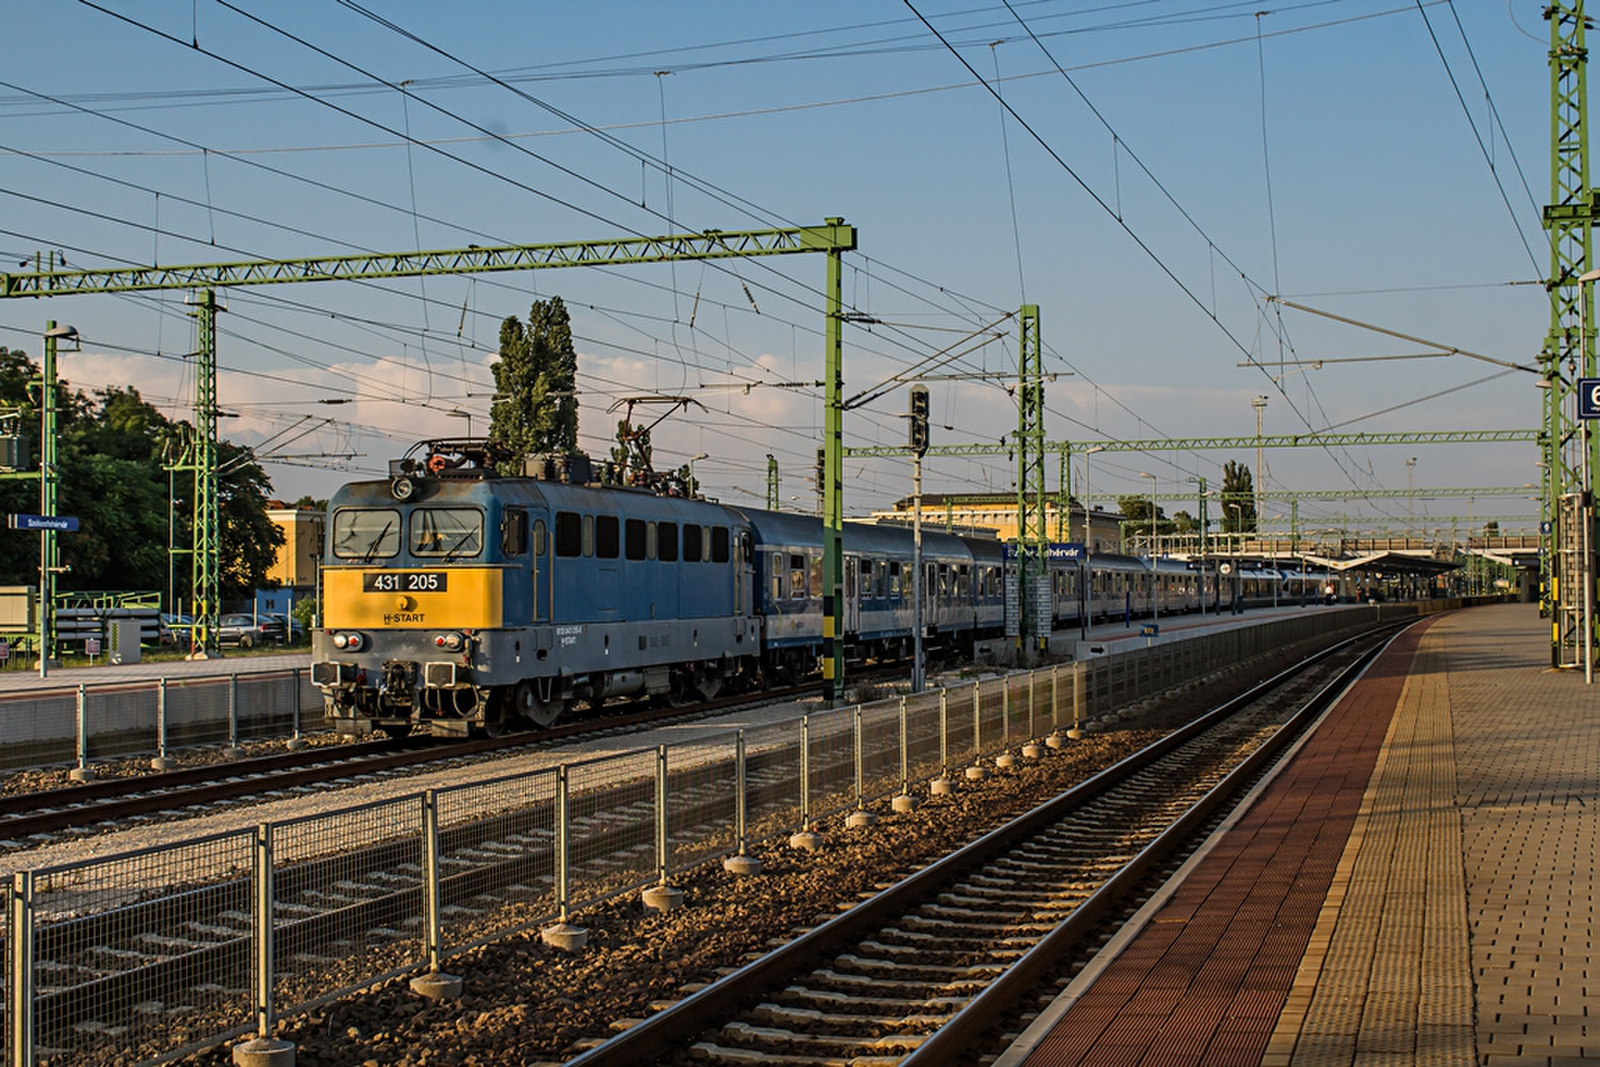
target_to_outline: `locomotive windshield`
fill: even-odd
[[[478,556],[482,548],[483,518],[479,510],[468,508],[418,508],[410,516],[409,539],[410,552],[416,556],[458,558]]]
[[[400,544],[400,513],[394,509],[363,509],[343,508],[334,513],[332,527],[332,549],[336,558],[366,560],[394,557],[398,552]]]

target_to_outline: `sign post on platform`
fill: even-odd
[[[1580,378],[1577,383],[1578,414],[1582,425],[1583,491],[1580,508],[1581,546],[1584,564],[1583,627],[1585,682],[1592,685],[1594,674],[1594,636],[1593,605],[1595,579],[1593,533],[1593,492],[1590,453],[1591,422],[1600,418],[1600,378]],[[1597,272],[1591,272],[1579,279],[1589,278]],[[1580,298],[1580,315],[1585,302]],[[1586,337],[1580,324],[1580,337]]]

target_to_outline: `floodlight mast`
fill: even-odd
[[[739,231],[706,230],[700,233],[426,251],[93,270],[0,273],[0,299],[78,294],[191,289],[203,294],[195,304],[200,340],[197,352],[197,449],[196,458],[195,575],[196,633],[203,635],[198,652],[216,655],[220,600],[216,474],[216,287],[375,279],[819,253],[827,254],[826,335],[827,502],[825,509],[825,689],[830,700],[842,694],[843,648],[837,614],[842,607],[842,321],[842,253],[857,249],[857,231],[840,217],[829,217],[819,226]]]

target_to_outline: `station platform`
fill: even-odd
[[[1246,803],[1142,910],[1130,932],[1107,945],[997,1062],[997,1067],[1036,1067],[1206,1064],[1281,1067],[1414,1064],[1508,1067],[1600,1063],[1600,974],[1596,974],[1595,871],[1600,815],[1600,685],[1585,686],[1582,673],[1549,669],[1549,629],[1532,605],[1504,603],[1425,619],[1395,641]]]

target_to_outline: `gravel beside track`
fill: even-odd
[[[300,1067],[327,1065],[483,1065],[556,1063],[598,1043],[632,1019],[641,1018],[832,916],[1137,750],[1169,730],[1298,659],[1306,650],[1283,650],[1189,689],[1146,712],[1124,729],[1083,738],[1037,761],[1025,759],[982,782],[963,782],[956,796],[931,799],[911,814],[892,814],[882,805],[876,827],[850,831],[837,819],[822,826],[828,844],[818,852],[795,851],[780,842],[757,851],[765,870],[755,878],[738,878],[709,863],[681,876],[685,907],[664,916],[645,910],[632,895],[580,913],[573,920],[590,930],[589,948],[574,956],[547,947],[534,935],[513,937],[447,960],[446,969],[465,978],[466,995],[455,1001],[428,1001],[414,996],[400,979],[279,1023],[278,1035],[297,1044]],[[227,1049],[216,1049],[186,1061],[204,1067],[220,1067],[231,1062]],[[280,817],[267,806],[251,810],[249,821]],[[398,783],[398,792],[422,787],[420,778]],[[574,758],[571,749],[551,754],[546,762]],[[629,736],[626,747],[652,743],[639,734]]]

